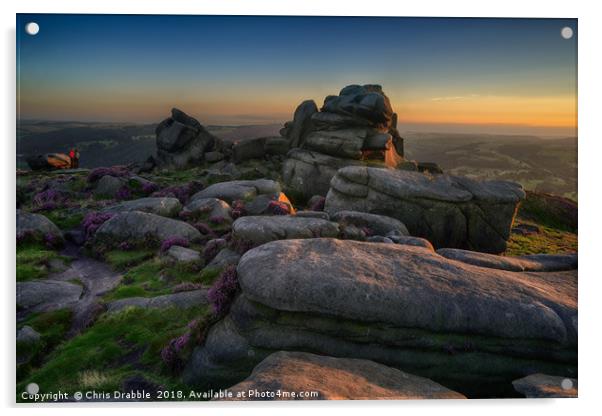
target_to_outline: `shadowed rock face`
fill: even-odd
[[[464,177],[445,175],[428,176],[417,172],[351,166],[340,169],[331,181],[331,186],[326,199],[325,210],[331,214],[344,210],[351,210],[384,215],[398,219],[406,225],[411,235],[427,238],[436,248],[459,248],[492,253],[499,253],[505,250],[514,218],[519,202],[524,199],[525,194],[520,185],[515,183],[502,181],[484,181],[480,182]]]
[[[187,383],[200,384],[210,381],[227,385],[247,377],[254,365],[271,352],[281,350],[300,350],[339,357],[365,358],[427,377],[465,394],[466,384],[480,388],[488,383],[498,384],[490,391],[498,391],[501,385],[508,389],[512,380],[534,371],[572,375],[576,374],[577,332],[576,271],[537,273],[515,272],[479,267],[447,259],[426,248],[404,245],[323,239],[272,241],[243,254],[237,268],[239,283],[242,291],[233,304],[228,315],[211,328],[204,345],[196,349],[184,375]]]
[[[465,397],[430,380],[416,376],[367,360],[335,358],[300,352],[289,352],[281,351],[270,355],[255,367],[251,375],[246,380],[227,389],[233,393],[234,398],[221,400],[370,400],[387,399],[391,400],[418,399],[461,399]],[[278,390],[297,393],[297,397],[271,397],[261,398],[248,396],[248,391],[273,393]],[[300,397],[297,392],[315,392],[317,396]],[[239,393],[244,394],[246,398],[235,398]]]
[[[17,238],[24,238],[29,237],[42,240],[50,236],[58,241],[62,241],[63,239],[60,229],[44,215],[31,213],[18,209],[16,210],[16,224]]]
[[[191,166],[203,159],[204,153],[213,149],[219,140],[212,135],[195,119],[187,115],[180,110],[173,108],[171,116],[163,121],[157,126],[156,131],[157,153],[156,162],[159,167],[171,168],[175,168],[179,169]]]

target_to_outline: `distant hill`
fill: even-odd
[[[517,181],[530,190],[564,196],[577,199],[577,138],[544,139],[535,136],[511,135],[404,132],[406,157],[423,162],[434,162],[440,165],[445,172],[482,179],[499,179]],[[25,155],[53,152],[66,152],[72,147],[77,146],[81,152],[80,166],[89,168],[142,161],[155,153],[155,124],[99,123],[39,121],[21,121],[18,126],[17,153],[18,168],[27,168],[24,159]],[[227,126],[208,125],[207,130],[226,141],[244,140],[255,137],[277,136],[282,125],[277,124],[261,125]]]

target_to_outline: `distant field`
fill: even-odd
[[[517,181],[527,189],[564,196],[576,200],[577,196],[577,138],[545,139],[533,136],[520,136],[460,134],[424,133],[407,132],[402,134],[405,139],[406,156],[411,159],[438,163],[446,172],[481,179],[497,179]]]
[[[481,179],[499,179],[517,181],[527,189],[577,199],[577,138],[545,139],[533,136],[402,132],[405,142],[406,157],[413,160],[438,163],[446,172]],[[17,152],[18,168],[26,168],[25,155],[53,152],[66,152],[77,145],[81,152],[80,166],[91,168],[101,166],[132,163],[145,160],[156,151],[154,130],[155,124],[97,123],[32,121],[20,123],[18,127]],[[277,124],[242,126],[206,126],[209,131],[226,141],[241,140],[256,137],[277,136],[281,126]]]

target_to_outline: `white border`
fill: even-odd
[[[119,407],[151,414],[162,414],[170,407],[178,406],[178,414],[200,414],[217,410],[221,414],[265,415],[266,411],[291,414],[338,412],[363,415],[373,407],[380,413],[420,412],[420,414],[457,415],[477,414],[500,415],[529,412],[563,415],[592,412],[601,406],[596,402],[602,374],[600,363],[601,332],[599,323],[601,290],[597,244],[602,234],[599,211],[602,207],[599,181],[602,150],[602,125],[600,113],[600,75],[602,71],[599,41],[602,37],[599,8],[594,1],[553,1],[531,2],[516,0],[497,2],[455,0],[399,2],[390,1],[310,0],[301,1],[253,0],[202,1],[180,0],[101,0],[82,2],[63,0],[25,0],[8,4],[2,2],[3,41],[2,90],[2,124],[4,135],[2,139],[3,171],[1,184],[3,233],[1,263],[4,267],[2,278],[4,284],[2,310],[5,317],[5,336],[2,343],[2,370],[0,392],[3,406],[12,406],[11,413],[19,408],[28,412],[34,409],[14,406],[14,270],[15,74],[15,13],[216,14],[327,15],[402,16],[539,17],[579,17],[579,217],[581,226],[579,232],[580,276],[579,291],[580,326],[579,353],[579,400],[476,400],[461,403],[456,401],[367,402],[200,404],[195,403],[111,404],[107,410],[100,405],[60,406],[46,406],[43,411],[53,414],[78,413],[103,414]]]

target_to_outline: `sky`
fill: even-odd
[[[178,107],[205,124],[227,125],[280,123],[290,119],[297,105],[305,99],[314,99],[320,107],[326,95],[336,94],[347,84],[381,84],[399,117],[398,130],[455,131],[577,136],[577,19],[504,19],[218,16],[101,15],[19,14],[17,18],[17,38],[18,118],[26,119],[156,123],[167,117],[172,107]],[[25,33],[25,27],[28,22],[38,22],[40,30],[34,37]],[[568,26],[575,34],[570,40],[561,37],[561,29]]]

